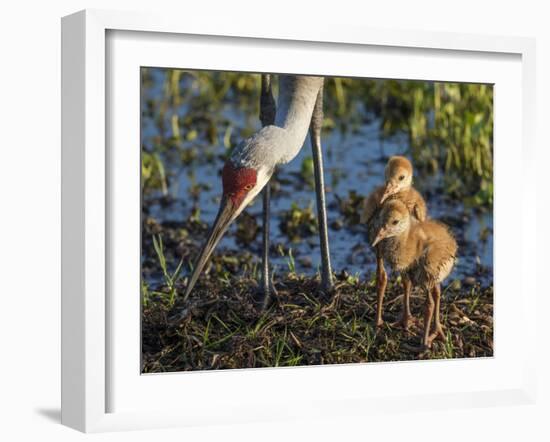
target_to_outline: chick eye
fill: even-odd
[[[399,180],[402,180],[400,181],[404,180],[405,176],[404,175],[400,175],[402,176],[399,176]]]
[[[393,220],[392,224],[395,225],[397,225],[399,221],[396,219],[394,220]]]
[[[249,191],[255,186],[252,184],[248,184],[244,186],[244,190]]]

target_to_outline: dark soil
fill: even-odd
[[[277,276],[275,285],[278,292],[275,302],[265,311],[261,311],[255,302],[257,284],[255,278],[225,270],[239,267],[241,259],[248,263],[250,256],[226,256],[218,253],[187,301],[183,302],[181,294],[186,282],[186,277],[178,283],[179,295],[172,306],[161,293],[147,295],[142,312],[142,369],[143,373],[240,368],[352,363],[493,356],[493,287],[481,289],[478,284],[467,289],[446,288],[442,302],[442,321],[447,335],[446,342],[435,341],[430,351],[419,352],[421,322],[409,332],[388,324],[399,317],[402,297],[401,285],[392,280],[388,285],[384,309],[386,324],[377,330],[373,325],[375,306],[375,289],[373,281],[360,281],[344,273],[337,274],[334,294],[328,295],[317,293],[317,279],[291,274]],[[415,290],[411,299],[413,314],[421,319],[425,296]]]

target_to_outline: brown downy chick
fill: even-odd
[[[428,215],[425,201],[418,191],[412,187],[413,175],[413,167],[410,161],[402,156],[394,156],[389,159],[385,169],[385,185],[374,190],[366,200],[361,217],[361,223],[367,223],[369,240],[371,244],[379,227],[378,216],[384,203],[391,200],[399,200],[405,204],[413,220],[417,222],[424,221]],[[380,327],[383,323],[382,315],[383,300],[387,283],[387,274],[385,270],[383,260],[377,248],[375,248],[377,259],[377,302],[376,325]],[[412,318],[410,311],[409,302],[411,287],[410,281],[404,275],[403,280],[404,287],[403,314],[398,323],[408,330]]]
[[[400,156],[394,156],[389,159],[385,169],[385,185],[377,188],[369,195],[365,202],[361,216],[361,223],[369,223],[380,209],[385,201],[389,199],[398,199],[404,203],[413,217],[418,221],[422,221],[426,219],[427,215],[427,209],[425,201],[418,191],[412,186],[413,178],[413,167],[410,161],[406,157]]]
[[[414,285],[422,287],[426,292],[427,297],[424,320],[424,331],[423,344],[425,348],[429,348],[436,337],[446,338],[440,321],[440,311],[441,283],[451,272],[455,262],[458,247],[454,238],[445,225],[436,221],[428,220],[421,222],[413,222],[408,208],[400,200],[389,200],[383,207],[380,213],[380,225],[372,246],[378,246],[382,256],[391,266],[394,270],[402,272]],[[430,334],[432,317],[434,320],[434,333]]]

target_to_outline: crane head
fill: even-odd
[[[406,158],[402,156],[394,156],[389,159],[385,169],[385,180],[386,182],[384,192],[380,202],[380,205],[390,196],[409,188],[412,184],[413,172],[413,168],[411,162]]]
[[[219,211],[210,231],[208,237],[201,250],[197,259],[190,279],[183,298],[187,299],[210,256],[228,228],[231,223],[260,191],[268,181],[271,175],[264,172],[264,170],[253,167],[236,166],[231,160],[227,160],[222,172],[223,194],[221,199]]]
[[[258,174],[256,169],[251,167],[240,167],[234,166],[232,162],[227,161],[222,171],[223,197],[222,199],[227,199],[231,203],[231,207],[237,212],[235,215],[236,217],[244,207],[243,203],[245,200],[249,200],[248,195],[255,187],[257,183]]]

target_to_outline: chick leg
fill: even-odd
[[[376,319],[376,326],[378,327],[382,326],[384,322],[382,317],[383,305],[383,301],[387,284],[387,274],[384,267],[384,263],[383,259],[377,249],[377,296]]]
[[[402,314],[399,320],[392,324],[392,326],[399,326],[406,330],[409,330],[410,326],[415,323],[415,321],[411,313],[410,306],[410,296],[412,289],[412,283],[406,275],[402,275],[403,285],[403,289],[404,287]]]
[[[441,291],[441,287],[438,283],[432,290],[432,294],[434,301],[434,308],[435,312],[434,317],[434,333],[430,337],[430,342],[439,337],[443,340],[447,339],[442,326],[440,322],[440,307]]]
[[[423,344],[424,348],[431,348],[430,332],[432,319],[434,312],[434,306],[435,302],[432,296],[432,292],[429,288],[426,291],[426,300],[424,316],[424,331]]]

